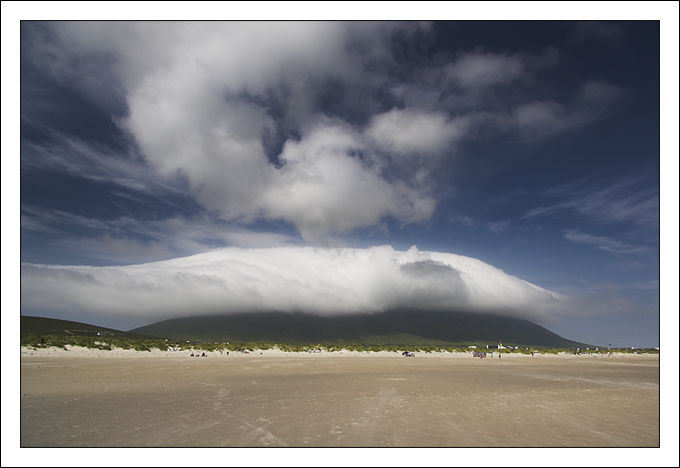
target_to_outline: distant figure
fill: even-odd
[[[206,357],[206,355],[204,351],[202,354],[202,357]]]
[[[502,356],[499,352],[499,358],[500,360]]]

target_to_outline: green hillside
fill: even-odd
[[[527,346],[553,348],[582,348],[590,345],[565,339],[530,321],[500,316],[453,312],[408,311],[404,310],[372,314],[333,316],[321,316],[309,314],[276,312],[244,313],[216,316],[185,317],[167,320],[135,329],[130,332],[181,340],[212,342],[247,342],[264,341],[297,345],[313,344],[342,345],[346,344],[367,345],[440,345],[446,346],[497,345],[501,340],[505,346]]]
[[[56,319],[42,317],[26,316],[20,316],[20,332],[22,336],[43,334],[48,335],[77,336],[115,336],[124,338],[139,339],[149,338],[149,336],[132,332],[127,332],[78,322]]]

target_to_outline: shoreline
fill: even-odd
[[[292,352],[275,349],[255,350],[247,352],[227,351],[222,352],[198,350],[162,351],[155,348],[148,351],[139,351],[131,349],[123,349],[103,350],[76,346],[66,345],[66,349],[59,347],[35,348],[21,346],[21,357],[33,356],[38,357],[105,358],[134,358],[138,359],[149,358],[203,358],[202,353],[207,357],[220,359],[227,358],[232,359],[266,357],[306,357],[310,358],[319,357],[402,357],[401,352],[385,351],[352,351],[348,350],[334,351],[304,352]],[[659,356],[659,353],[626,353],[614,352],[610,353],[596,352],[577,355],[569,353],[547,353],[535,352],[534,355],[529,354],[508,352],[502,353],[487,351],[487,359],[550,358],[573,359],[582,359],[601,358],[608,359],[626,356]],[[465,352],[444,352],[416,352],[415,357],[432,359],[461,358],[474,358],[473,351]],[[497,358],[501,353],[503,358]]]

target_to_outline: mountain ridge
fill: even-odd
[[[36,334],[48,334],[68,336],[91,336],[99,334],[134,339],[155,338],[151,336],[131,332],[79,322],[52,318],[36,316],[20,315],[20,331],[21,335]]]
[[[586,347],[590,345],[563,338],[541,326],[527,320],[491,314],[402,310],[394,310],[380,313],[324,316],[305,313],[267,312],[238,313],[208,316],[191,316],[169,319],[133,329],[131,333],[161,336],[178,340],[214,342],[252,342],[261,341],[294,344],[345,344],[370,345],[387,344],[394,345],[417,344],[458,346],[465,345],[497,345],[501,342],[507,345],[564,348]]]

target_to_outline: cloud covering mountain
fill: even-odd
[[[28,310],[55,310],[76,317],[114,316],[154,321],[175,317],[257,311],[307,312],[321,315],[367,313],[403,308],[504,314],[544,323],[554,322],[556,313],[564,311],[570,301],[567,297],[533,285],[476,259],[447,253],[419,251],[415,246],[404,252],[396,251],[388,245],[366,249],[327,249],[308,247],[253,249],[228,248],[178,259],[137,265],[97,267],[22,264],[22,306]]]

